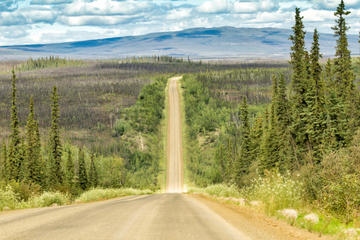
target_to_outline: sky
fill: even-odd
[[[67,0],[0,0],[0,45],[30,44],[64,42],[143,34],[155,32],[174,31],[197,27],[218,27],[222,26],[245,27],[262,27],[289,28],[293,25],[294,11],[295,7],[299,7],[303,13],[306,29],[311,31],[316,27],[321,32],[330,33],[335,19],[333,13],[340,0],[209,0]],[[350,33],[357,34],[360,30],[360,0],[345,0],[346,8],[351,11],[351,15],[346,18],[351,28]]]

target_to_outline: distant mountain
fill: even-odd
[[[139,36],[132,36],[64,43],[48,44],[6,46],[0,47],[0,59],[20,59],[53,55],[74,58],[94,58],[98,59],[109,58],[118,58],[134,56],[165,55],[169,55],[177,57],[188,57],[198,59],[221,59],[226,58],[249,59],[285,59],[289,58],[289,51],[291,43],[288,39],[292,31],[287,29],[263,28],[246,28],[220,27],[218,28],[196,28],[173,32],[167,32],[155,33]],[[336,40],[332,34],[320,34],[320,38],[321,50],[324,56],[333,56],[335,51],[335,46]],[[353,54],[358,54],[359,50],[358,35],[349,35],[349,46]],[[312,38],[312,33],[308,33],[306,39],[309,50]]]

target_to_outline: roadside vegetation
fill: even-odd
[[[40,133],[36,102],[30,96],[26,125],[22,127],[19,120],[18,109],[17,77],[13,69],[11,85],[11,95],[10,134],[8,138],[3,140],[0,162],[0,210],[20,208],[48,206],[52,204],[63,205],[71,202],[79,197],[78,201],[88,201],[105,199],[132,194],[149,193],[158,189],[159,158],[162,154],[162,148],[155,143],[161,142],[159,128],[164,108],[165,88],[168,76],[157,77],[141,89],[136,103],[132,106],[123,110],[123,114],[116,117],[111,136],[121,143],[118,155],[105,155],[83,146],[78,146],[61,138],[59,93],[56,85],[52,88],[49,101],[50,115],[50,125],[44,135]],[[151,189],[142,191],[128,188]]]
[[[168,78],[172,76],[174,71],[185,72],[204,72],[219,69],[231,69],[246,65],[223,65],[188,61],[167,57],[149,57],[103,61],[81,61],[48,57],[50,58],[31,59],[25,62],[3,63],[3,70],[0,74],[0,126],[1,130],[0,139],[1,144],[0,165],[0,210],[18,208],[48,206],[54,204],[61,205],[79,201],[97,200],[130,194],[147,193],[159,190],[163,181],[165,167],[162,162],[165,155],[164,126],[165,90]]]
[[[341,239],[350,238],[358,239],[360,232],[360,144],[360,120],[359,61],[351,57],[348,47],[346,34],[348,29],[345,18],[349,14],[342,0],[335,13],[337,24],[333,27],[337,41],[335,58],[329,59],[325,64],[321,64],[321,49],[319,43],[319,35],[315,28],[311,50],[305,50],[303,17],[297,8],[293,27],[290,68],[238,70],[210,72],[185,75],[182,83],[185,101],[187,151],[192,153],[186,160],[189,179],[196,187],[192,192],[201,192],[220,197],[233,199],[237,204],[253,206],[270,215],[285,219],[292,224],[317,232],[336,235]]]

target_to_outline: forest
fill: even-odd
[[[185,75],[182,84],[184,98],[186,121],[186,139],[187,145],[185,163],[187,167],[187,181],[189,185],[203,187],[194,191],[222,197],[242,197],[250,200],[261,200],[268,214],[282,218],[278,212],[287,208],[301,208],[302,214],[296,221],[291,223],[320,233],[334,234],[347,227],[359,227],[360,217],[360,120],[359,59],[352,57],[348,49],[346,16],[350,14],[342,0],[335,13],[336,19],[333,29],[336,39],[335,58],[322,60],[318,30],[314,30],[312,46],[308,51],[305,47],[305,28],[300,10],[296,9],[292,35],[288,38],[292,42],[289,67],[227,70]],[[303,217],[309,209],[317,212],[320,216],[320,222],[312,225],[307,224]]]
[[[266,63],[250,64],[246,63],[220,64],[196,62],[162,56],[154,56],[119,60],[85,61],[48,57],[18,62],[1,63],[0,80],[0,130],[1,153],[0,158],[0,189],[2,196],[0,203],[0,209],[28,207],[37,199],[49,198],[45,205],[50,205],[55,202],[59,204],[80,198],[96,189],[101,189],[111,196],[124,193],[121,191],[104,189],[132,188],[156,191],[164,186],[164,147],[162,143],[163,131],[161,122],[164,118],[165,90],[168,78],[174,74],[187,72],[194,73],[243,68],[255,68],[259,65],[270,68],[275,65]],[[104,197],[101,192],[95,192],[100,196]]]

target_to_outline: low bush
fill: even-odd
[[[18,203],[18,196],[13,190],[11,186],[8,186],[4,189],[0,189],[0,211],[10,209],[15,209]]]
[[[141,195],[154,193],[150,190],[140,190],[131,188],[113,189],[104,189],[96,188],[98,189],[93,189],[83,193],[75,200],[78,202],[89,202],[93,201],[104,200],[113,198],[126,196],[131,195]]]
[[[50,206],[54,204],[60,205],[64,205],[70,203],[70,198],[68,195],[58,192],[45,192],[39,196],[32,197],[29,201],[30,206],[33,207],[45,207]]]
[[[256,200],[261,201],[265,204],[265,208],[267,212],[272,214],[281,209],[290,208],[298,208],[302,206],[303,202],[304,188],[302,183],[291,178],[290,175],[282,175],[276,172],[267,172],[265,177],[259,177],[253,180],[250,186],[242,189],[243,194],[250,200]]]
[[[240,193],[234,185],[228,186],[224,184],[217,184],[215,185],[211,185],[205,188],[191,188],[189,189],[189,193],[204,193],[212,196],[221,197],[241,197],[241,195]]]

